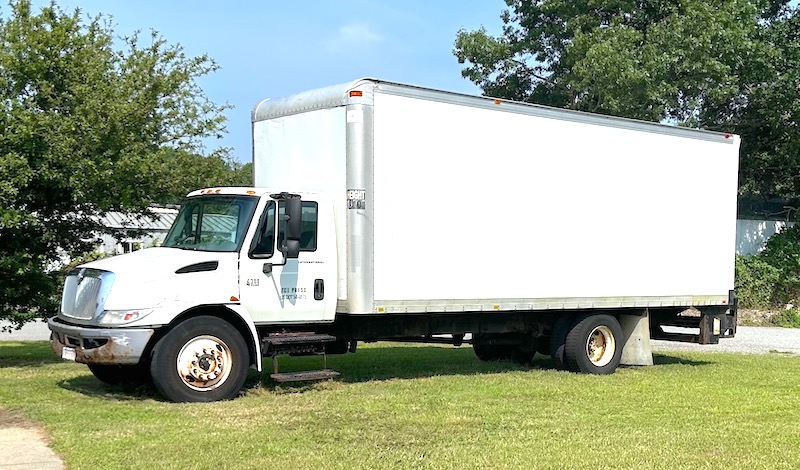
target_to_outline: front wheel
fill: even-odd
[[[164,397],[174,402],[207,402],[230,399],[238,393],[245,381],[249,364],[247,346],[241,334],[229,323],[216,317],[206,316],[198,316],[184,321],[171,330],[159,341],[154,349],[151,365],[151,373],[155,386]]]
[[[595,374],[609,374],[614,372],[620,363],[623,344],[622,329],[617,319],[612,316],[603,314],[589,316],[576,323],[570,330],[566,337],[565,350],[566,364],[571,371]]]

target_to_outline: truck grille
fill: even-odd
[[[62,295],[61,314],[67,317],[84,320],[90,320],[103,310],[103,305],[114,279],[114,274],[108,271],[86,268],[79,268],[71,271],[66,278]]]

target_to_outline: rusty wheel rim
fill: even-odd
[[[177,357],[177,373],[186,386],[196,391],[208,391],[213,390],[225,383],[232,369],[232,356],[229,348],[223,341],[216,337],[208,335],[202,335],[189,340],[180,351]]]
[[[598,367],[602,367],[610,363],[613,358],[616,349],[616,345],[613,333],[607,326],[602,325],[594,328],[587,338],[586,347],[586,353],[589,360],[592,364]]]

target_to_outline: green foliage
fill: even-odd
[[[460,30],[456,36],[454,54],[463,66],[462,75],[478,85],[488,95],[567,108],[654,121],[662,121],[740,133],[743,138],[741,189],[753,194],[800,197],[800,176],[795,170],[800,164],[800,53],[800,15],[784,0],[733,0],[722,3],[705,0],[659,0],[639,3],[631,0],[505,0],[509,8],[501,15],[504,25],[502,36],[490,36],[483,28],[473,31]]]
[[[783,309],[769,319],[770,324],[776,326],[786,328],[800,328],[800,311],[793,309]]]
[[[762,252],[753,256],[736,256],[736,287],[741,306],[745,308],[758,308],[763,309],[782,308],[787,304],[797,304],[800,299],[800,224],[785,229],[770,238]]]
[[[84,264],[111,256],[113,256],[100,251],[94,250],[71,259],[69,263],[60,270],[60,274],[64,275],[73,269],[83,264]],[[63,277],[59,280],[63,282]]]
[[[164,157],[159,168],[165,189],[164,195],[160,197],[159,203],[179,203],[188,192],[198,189],[210,187],[237,186],[253,186],[252,163],[243,164],[218,156],[205,156],[167,148],[164,152]]]
[[[114,35],[109,20],[99,17],[84,21],[79,9],[67,14],[53,2],[34,14],[30,0],[11,0],[9,8],[0,10],[0,219],[0,317],[19,322],[31,316],[47,316],[56,312],[60,288],[57,274],[52,269],[63,255],[77,256],[88,251],[99,228],[93,217],[112,210],[128,213],[144,213],[150,204],[175,201],[191,189],[243,180],[241,168],[230,163],[223,148],[203,157],[202,138],[220,136],[225,131],[223,111],[227,106],[210,103],[195,80],[218,68],[208,56],[187,57],[179,45],[170,45],[155,32],[145,36],[137,34],[122,39],[124,50],[115,50]]]
[[[736,255],[736,290],[740,307],[744,308],[765,309],[773,308],[780,303],[776,290],[781,278],[781,273],[779,269],[772,266],[758,256],[746,256]]]
[[[800,165],[800,33],[800,10],[795,10],[793,14],[774,22],[764,33],[764,40],[772,49],[770,60],[758,68],[753,68],[747,79],[748,86],[746,94],[723,109],[722,125],[734,130],[742,136],[741,180],[743,190],[747,193],[767,197],[774,196],[790,199],[800,199],[800,174],[797,170]]]
[[[758,257],[780,272],[780,280],[776,286],[777,298],[784,303],[795,303],[800,297],[800,224],[785,229],[771,237]]]

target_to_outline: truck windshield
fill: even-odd
[[[189,198],[184,202],[162,246],[191,250],[221,252],[230,252],[237,251],[241,245],[258,200],[256,197],[240,196],[209,195]]]

